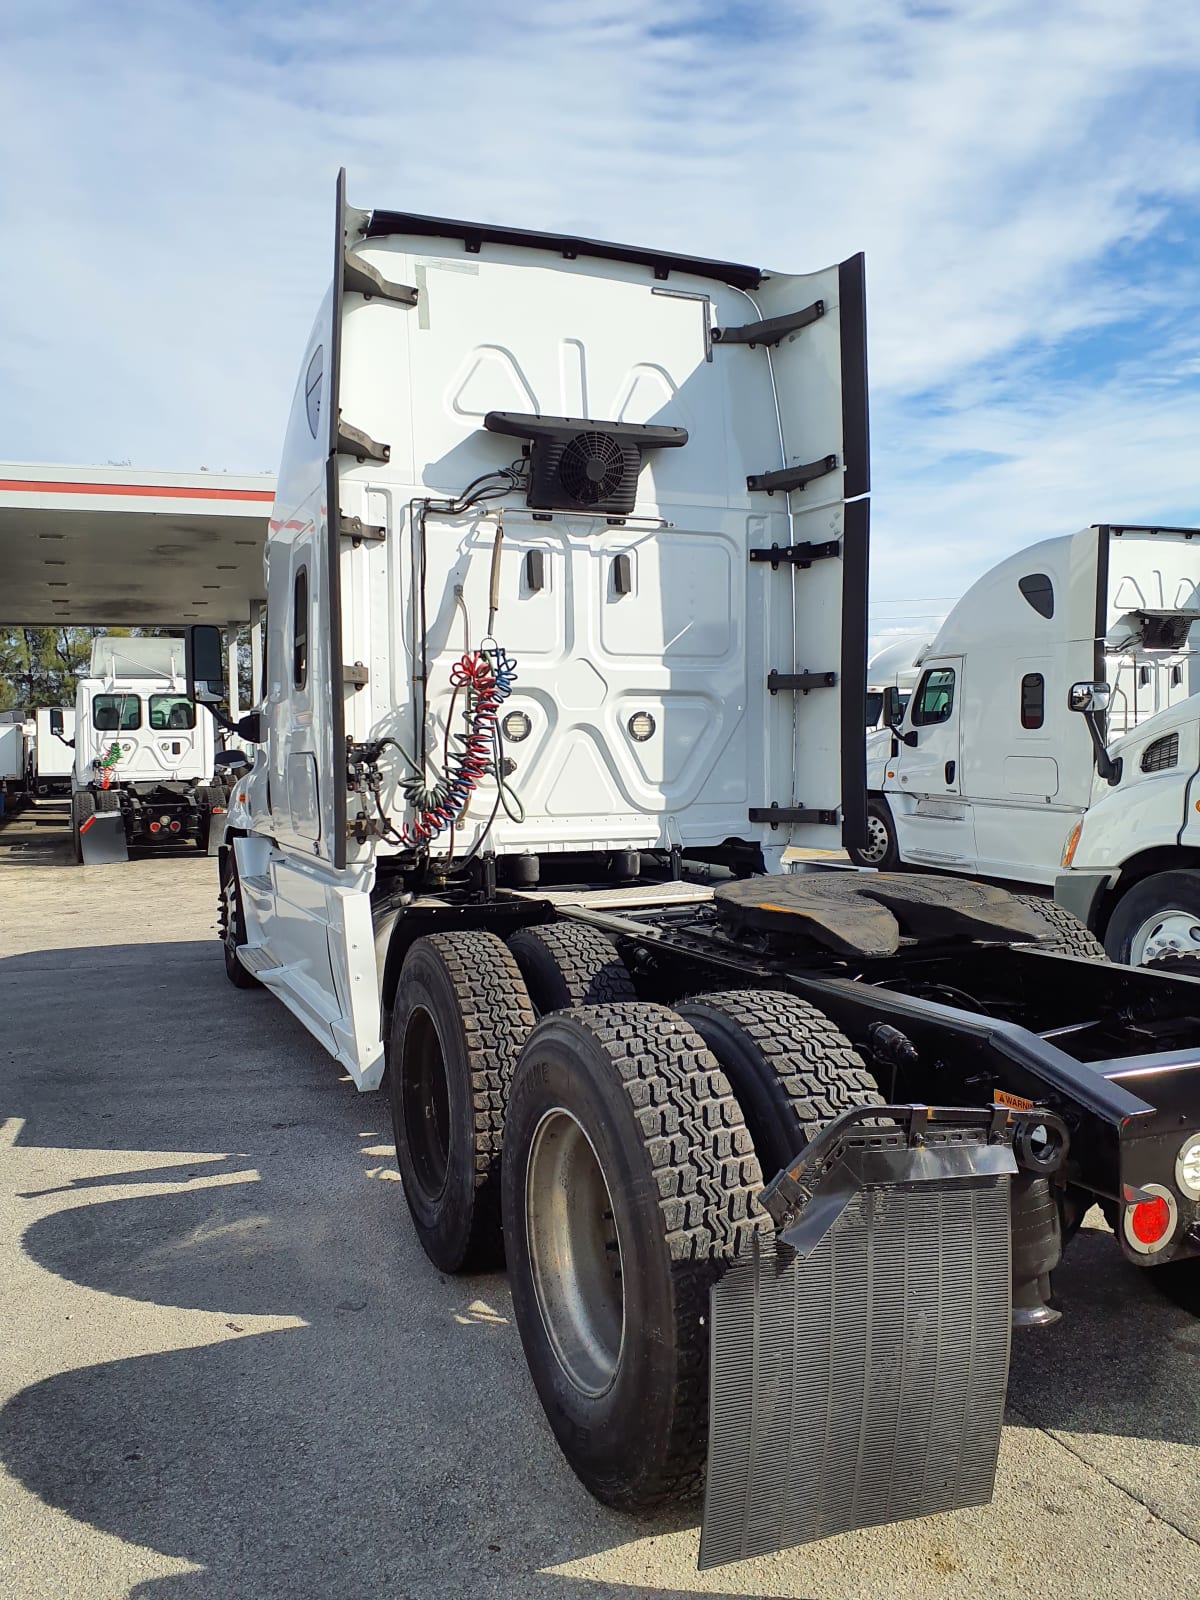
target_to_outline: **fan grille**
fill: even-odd
[[[611,498],[622,488],[626,467],[625,456],[619,444],[611,436],[598,432],[585,432],[574,436],[563,448],[559,469],[560,482],[566,494],[579,504],[594,505]]]

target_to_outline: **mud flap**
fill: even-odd
[[[80,828],[80,838],[84,866],[123,863],[128,861],[128,851],[123,816],[118,812],[97,812],[84,819]]]
[[[753,1258],[734,1267],[712,1288],[709,1451],[699,1567],[766,1554],[850,1530],[989,1502],[993,1489],[1008,1374],[1011,1300],[1009,1188],[1016,1165],[1001,1114],[892,1107],[852,1111],[829,1126],[763,1194],[778,1233],[761,1237]],[[861,1126],[863,1117],[892,1118],[892,1126]]]

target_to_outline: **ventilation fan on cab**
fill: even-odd
[[[684,428],[491,411],[483,418],[487,430],[524,439],[530,444],[530,472],[527,505],[540,510],[589,511],[610,516],[628,516],[634,511],[644,453],[651,449],[678,448],[687,443],[688,433]]]

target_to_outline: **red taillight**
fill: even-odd
[[[1171,1214],[1168,1202],[1159,1196],[1151,1200],[1140,1202],[1133,1207],[1130,1216],[1130,1229],[1137,1240],[1145,1245],[1151,1246],[1158,1243],[1165,1237],[1171,1226]]]
[[[1176,1199],[1170,1190],[1160,1184],[1147,1184],[1136,1190],[1126,1189],[1122,1223],[1122,1230],[1126,1244],[1139,1255],[1150,1255],[1168,1246],[1175,1232],[1179,1215]]]
[[[170,832],[177,833],[180,829],[180,825],[178,821],[173,821],[169,824]]]
[[[151,822],[148,827],[152,833],[160,832],[161,824],[157,822]]]

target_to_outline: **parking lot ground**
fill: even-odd
[[[697,1575],[697,1510],[639,1523],[591,1500],[560,1459],[527,1376],[503,1276],[446,1279],[426,1263],[407,1220],[382,1099],[358,1095],[343,1073],[271,996],[227,984],[214,936],[214,864],[193,854],[85,870],[71,865],[64,835],[33,820],[0,830],[0,1587],[4,1600],[245,1600],[484,1596],[578,1600],[708,1594],[819,1600],[1112,1599],[1196,1594],[1200,1566],[1200,1322],[1158,1296],[1101,1227],[1085,1229],[1058,1278],[1063,1321],[1014,1344],[1009,1416],[992,1506],[845,1536],[776,1557]]]

